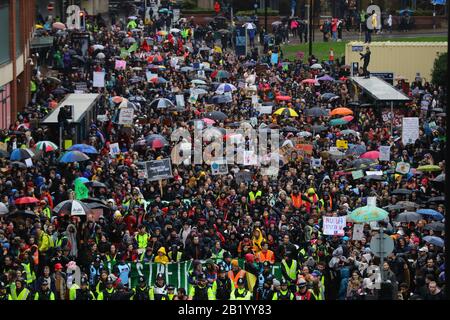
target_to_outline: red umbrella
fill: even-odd
[[[338,79],[342,81],[346,81],[349,79],[344,76],[343,76],[340,78]]]
[[[31,204],[36,203],[40,201],[36,198],[34,197],[23,197],[15,200],[15,204],[18,205],[19,205]]]
[[[156,149],[161,148],[165,147],[164,146],[164,144],[161,140],[155,139],[152,143],[152,148]]]
[[[380,152],[378,151],[370,151],[368,152],[367,152],[361,155],[360,158],[369,159],[378,159],[380,154]]]
[[[208,125],[212,125],[216,123],[214,120],[207,118],[203,118],[202,121],[206,123]]]
[[[287,96],[276,96],[276,100],[281,101],[290,101],[292,98],[293,97]]]
[[[344,120],[349,122],[353,120],[355,118],[353,116],[349,115],[347,116],[342,117],[343,120],[344,118]]]

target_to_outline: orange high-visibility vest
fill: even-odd
[[[293,194],[291,194],[291,198],[293,203],[293,206],[298,209],[299,208],[302,206],[303,202],[302,197],[301,199],[301,195],[300,193],[296,196]]]
[[[267,252],[265,254],[261,251],[259,252],[257,256],[260,262],[262,263],[266,261],[273,263],[275,262],[275,259],[273,251],[269,250],[267,250]]]
[[[235,288],[238,288],[237,282],[239,278],[244,278],[245,276],[245,272],[244,270],[240,270],[235,277],[234,274],[232,270],[231,269],[228,273],[228,277],[233,283]]]

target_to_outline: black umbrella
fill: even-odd
[[[356,107],[360,106],[360,103],[356,101],[351,101],[353,102],[349,102],[347,105],[347,106],[352,107]]]
[[[410,208],[417,208],[421,207],[417,204],[413,202],[409,201],[400,201],[396,203],[398,204],[397,205],[401,206],[405,209]]]
[[[329,114],[330,113],[326,110],[322,108],[318,107],[315,107],[305,110],[305,115],[308,116],[313,117],[328,116]]]
[[[431,230],[439,232],[441,232],[445,230],[445,224],[441,222],[433,221],[432,223],[428,224],[423,228],[426,230]]]
[[[382,176],[378,175],[368,175],[370,176],[365,176],[364,179],[368,181],[372,181],[370,180],[377,181],[384,181],[387,179]]]
[[[210,99],[210,102],[214,104],[221,104],[231,102],[231,100],[229,96],[221,95],[219,96],[215,96]]]
[[[283,132],[289,132],[296,133],[300,131],[296,128],[291,126],[288,126],[284,127],[280,130]]]
[[[11,166],[14,167],[16,167],[20,169],[25,169],[27,168],[26,164],[18,161],[13,161],[15,162],[11,162]]]
[[[25,219],[28,218],[35,219],[39,218],[33,211],[27,210],[18,210],[16,211],[11,213],[7,215],[7,218],[12,219],[21,218]]]
[[[372,104],[364,103],[366,104],[360,104],[360,107],[363,108],[372,107]]]
[[[400,210],[405,209],[405,207],[401,205],[395,204],[391,205],[389,205],[382,208],[389,211]]]
[[[415,222],[422,219],[422,216],[419,214],[415,212],[410,212],[406,211],[399,214],[395,219],[396,222],[407,222],[407,223],[411,222]]]
[[[173,108],[175,107],[173,103],[169,99],[163,98],[159,98],[154,100],[150,103],[150,107],[153,108],[160,109]]]
[[[93,202],[92,203],[88,203],[85,205],[91,209],[112,209],[110,208],[104,204]]]
[[[312,131],[315,132],[319,132],[324,131],[328,129],[328,127],[323,125],[314,125],[312,126],[311,127]]]
[[[86,185],[93,188],[108,188],[108,186],[103,183],[96,181],[88,181],[90,182],[86,182],[85,185]]]
[[[396,195],[408,195],[412,193],[414,191],[407,189],[396,189],[391,192],[391,194]]]
[[[228,117],[225,113],[218,111],[213,111],[205,114],[205,117],[213,120],[220,121],[225,121]]]
[[[436,197],[432,197],[427,200],[427,203],[445,203],[445,197],[443,196],[438,196]]]
[[[8,158],[10,157],[10,153],[4,150],[0,150],[0,158]]]
[[[81,201],[88,204],[91,203],[96,203],[106,205],[106,202],[104,200],[97,198],[85,198],[87,199],[82,199]]]

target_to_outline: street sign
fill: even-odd
[[[394,247],[394,243],[392,238],[386,234],[376,234],[376,235],[372,237],[372,239],[370,243],[370,248],[371,250],[376,256],[385,258],[386,257],[393,251]],[[382,247],[383,250],[381,250],[381,245]]]

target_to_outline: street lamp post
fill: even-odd
[[[268,0],[264,0],[265,20],[265,32],[268,33]]]
[[[312,56],[312,46],[313,36],[312,38],[313,30],[313,23],[314,15],[313,17],[314,11],[314,0],[310,0],[309,11],[308,31],[309,43],[309,56]]]

